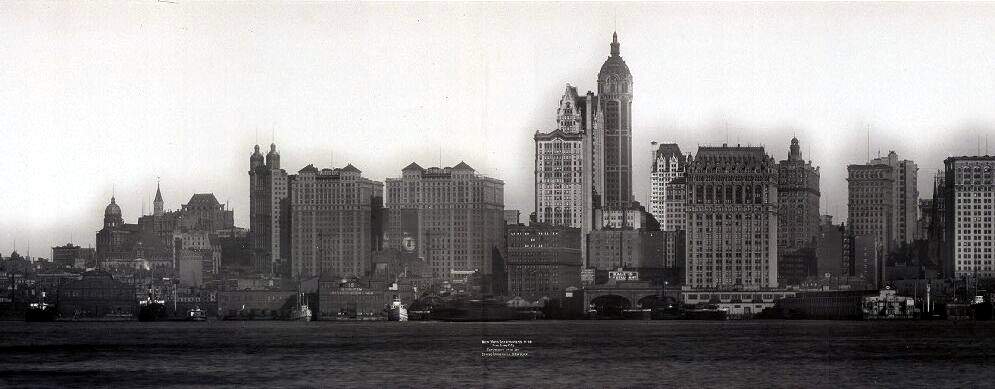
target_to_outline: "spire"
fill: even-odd
[[[157,178],[157,189],[155,197],[153,204],[154,208],[153,213],[154,216],[160,216],[163,212],[163,208],[164,202],[161,193],[159,183]]]
[[[613,32],[613,40],[611,44],[611,55],[614,56],[619,56],[620,52],[620,48],[619,50],[620,45],[617,38],[617,32]]]

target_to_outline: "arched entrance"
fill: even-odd
[[[624,310],[633,308],[630,300],[624,297],[616,295],[603,295],[591,300],[590,304],[590,308],[596,311],[597,317],[608,318],[622,318]]]

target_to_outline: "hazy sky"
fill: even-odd
[[[48,258],[51,246],[69,241],[91,246],[113,187],[127,222],[135,222],[144,205],[149,212],[158,176],[168,210],[177,208],[195,193],[212,192],[234,209],[237,226],[248,226],[248,158],[257,140],[265,149],[275,136],[284,168],[293,173],[311,162],[320,167],[352,163],[373,179],[397,176],[407,163],[453,166],[462,159],[482,173],[505,180],[506,209],[533,210],[533,132],[553,128],[557,103],[567,82],[583,91],[595,89],[596,75],[608,54],[612,30],[618,30],[622,54],[634,76],[633,137],[636,199],[646,202],[651,141],[677,142],[686,153],[701,144],[763,144],[776,159],[785,159],[791,135],[798,134],[805,156],[821,166],[823,205],[839,219],[846,214],[845,165],[866,161],[868,128],[871,154],[893,150],[919,164],[921,195],[930,195],[932,176],[947,155],[975,154],[988,134],[995,147],[995,4],[403,4],[177,3],[149,1],[122,3],[0,2],[0,137],[5,155],[0,180],[0,251],[8,255],[16,238],[18,251]]]

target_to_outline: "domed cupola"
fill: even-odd
[[[620,44],[617,38],[617,33],[613,33],[613,41],[611,44],[611,54],[602,66],[598,76],[598,91],[599,95],[611,96],[612,95],[632,95],[632,77],[628,67],[620,55]]]
[[[802,160],[802,155],[801,155],[799,142],[797,138],[793,137],[790,144],[788,160],[793,161],[797,161]]]
[[[254,170],[257,167],[264,165],[264,158],[260,151],[259,145],[255,145],[254,150],[250,157],[250,170]]]
[[[115,227],[123,223],[122,212],[120,208],[116,203],[115,198],[112,196],[110,204],[109,203],[105,209],[104,220],[104,227]]]
[[[276,149],[275,144],[271,144],[270,150],[266,156],[266,165],[271,169],[280,169],[280,156]]]

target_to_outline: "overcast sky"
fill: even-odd
[[[8,255],[16,238],[18,251],[49,258],[51,247],[71,240],[90,247],[113,189],[127,222],[135,223],[144,206],[149,213],[158,176],[168,210],[178,208],[194,193],[211,192],[234,209],[236,225],[248,227],[248,158],[255,142],[266,148],[275,136],[284,168],[293,173],[311,162],[320,167],[352,163],[373,179],[397,176],[407,163],[451,166],[463,160],[482,173],[505,180],[506,208],[533,211],[533,132],[553,128],[558,99],[568,82],[583,91],[595,89],[596,75],[608,54],[612,31],[618,29],[622,55],[634,76],[633,139],[636,199],[646,202],[651,141],[677,142],[686,153],[701,144],[763,144],[776,159],[785,159],[791,135],[798,135],[805,157],[821,167],[824,211],[843,219],[846,213],[845,166],[891,150],[918,163],[921,195],[930,195],[932,178],[945,156],[984,153],[986,135],[995,147],[995,4],[964,4],[373,4],[191,3],[179,0],[175,3],[149,1],[122,3],[0,2],[0,137],[4,154],[0,177],[0,251]]]

